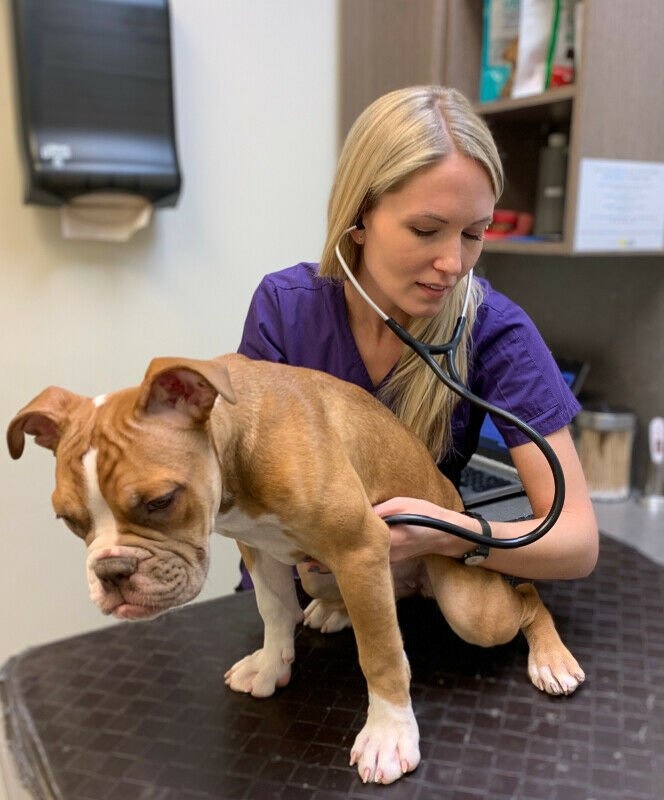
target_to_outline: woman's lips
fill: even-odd
[[[439,298],[445,296],[452,289],[448,286],[442,286],[437,284],[433,284],[418,282],[417,285],[419,287],[429,296]]]

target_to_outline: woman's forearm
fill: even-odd
[[[508,575],[536,579],[575,579],[587,576],[595,566],[598,550],[598,538],[592,505],[576,510],[564,510],[551,530],[535,542],[524,547],[506,549],[492,548],[482,566]],[[411,525],[398,525],[391,528],[391,559],[395,562],[432,553],[458,558],[477,547],[473,543],[433,528]],[[410,513],[433,517],[476,532],[481,533],[479,522],[471,517],[445,509],[426,501],[409,498],[394,498],[374,508],[383,517],[395,514]],[[531,532],[543,519],[534,518],[515,522],[489,521],[493,540],[515,538]]]
[[[540,539],[524,547],[505,549],[492,548],[484,566],[502,573],[526,578],[541,579],[576,579],[585,577],[591,573],[597,561],[598,541],[594,515],[572,513],[563,511],[554,526]],[[532,531],[543,519],[532,519],[513,522],[489,521],[493,538],[497,540],[520,537]],[[469,543],[469,549],[473,549],[473,545]]]

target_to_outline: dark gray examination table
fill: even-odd
[[[236,659],[261,645],[261,626],[251,592],[187,607],[152,622],[121,625],[30,650],[6,662],[0,682],[10,746],[34,797],[70,800],[265,800],[344,800],[348,798],[485,800],[660,800],[664,794],[664,570],[631,548],[603,536],[599,567],[589,579],[576,582],[541,582],[538,586],[566,641],[587,672],[587,683],[571,698],[553,698],[539,693],[527,680],[524,640],[487,651],[464,644],[451,632],[430,602],[416,599],[400,603],[400,618],[413,674],[412,692],[422,740],[422,763],[414,773],[390,787],[364,786],[347,763],[350,746],[363,721],[365,690],[350,631],[330,636],[300,629],[297,638],[297,659],[291,684],[266,701],[235,694],[225,688],[222,674]]]

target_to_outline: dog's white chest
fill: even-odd
[[[216,518],[214,528],[217,533],[242,542],[250,546],[267,552],[277,560],[287,564],[294,564],[301,560],[303,554],[297,544],[284,528],[278,516],[271,513],[256,517],[250,517],[237,507],[233,507],[230,511],[218,514]]]

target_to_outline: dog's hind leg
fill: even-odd
[[[225,682],[234,691],[250,693],[256,697],[267,697],[274,693],[275,688],[285,686],[291,678],[291,665],[294,659],[294,628],[303,618],[297,599],[291,567],[276,560],[263,551],[240,545],[243,558],[249,569],[255,588],[258,609],[264,623],[264,643],[262,648],[247,656],[230,668],[225,675]]]
[[[425,563],[433,593],[443,614],[453,630],[467,642],[484,647],[490,647],[511,641],[521,628],[523,612],[523,601],[502,576],[497,573],[477,567],[466,566],[455,560],[439,556],[426,556]]]
[[[534,586],[525,583],[517,586],[515,590],[523,600],[524,608],[521,628],[529,644],[528,672],[532,682],[539,689],[553,695],[572,694],[585,679],[585,674],[575,658],[563,643],[556,629],[553,619],[541,600]]]
[[[552,618],[533,585],[525,583],[515,587],[499,574],[479,567],[468,567],[450,559],[434,556],[426,558],[427,570],[434,593],[443,614],[454,631],[463,639],[473,644],[489,647],[509,642],[522,630],[529,645],[528,671],[530,679],[538,689],[554,695],[572,693],[584,679],[584,672],[559,637]]]

